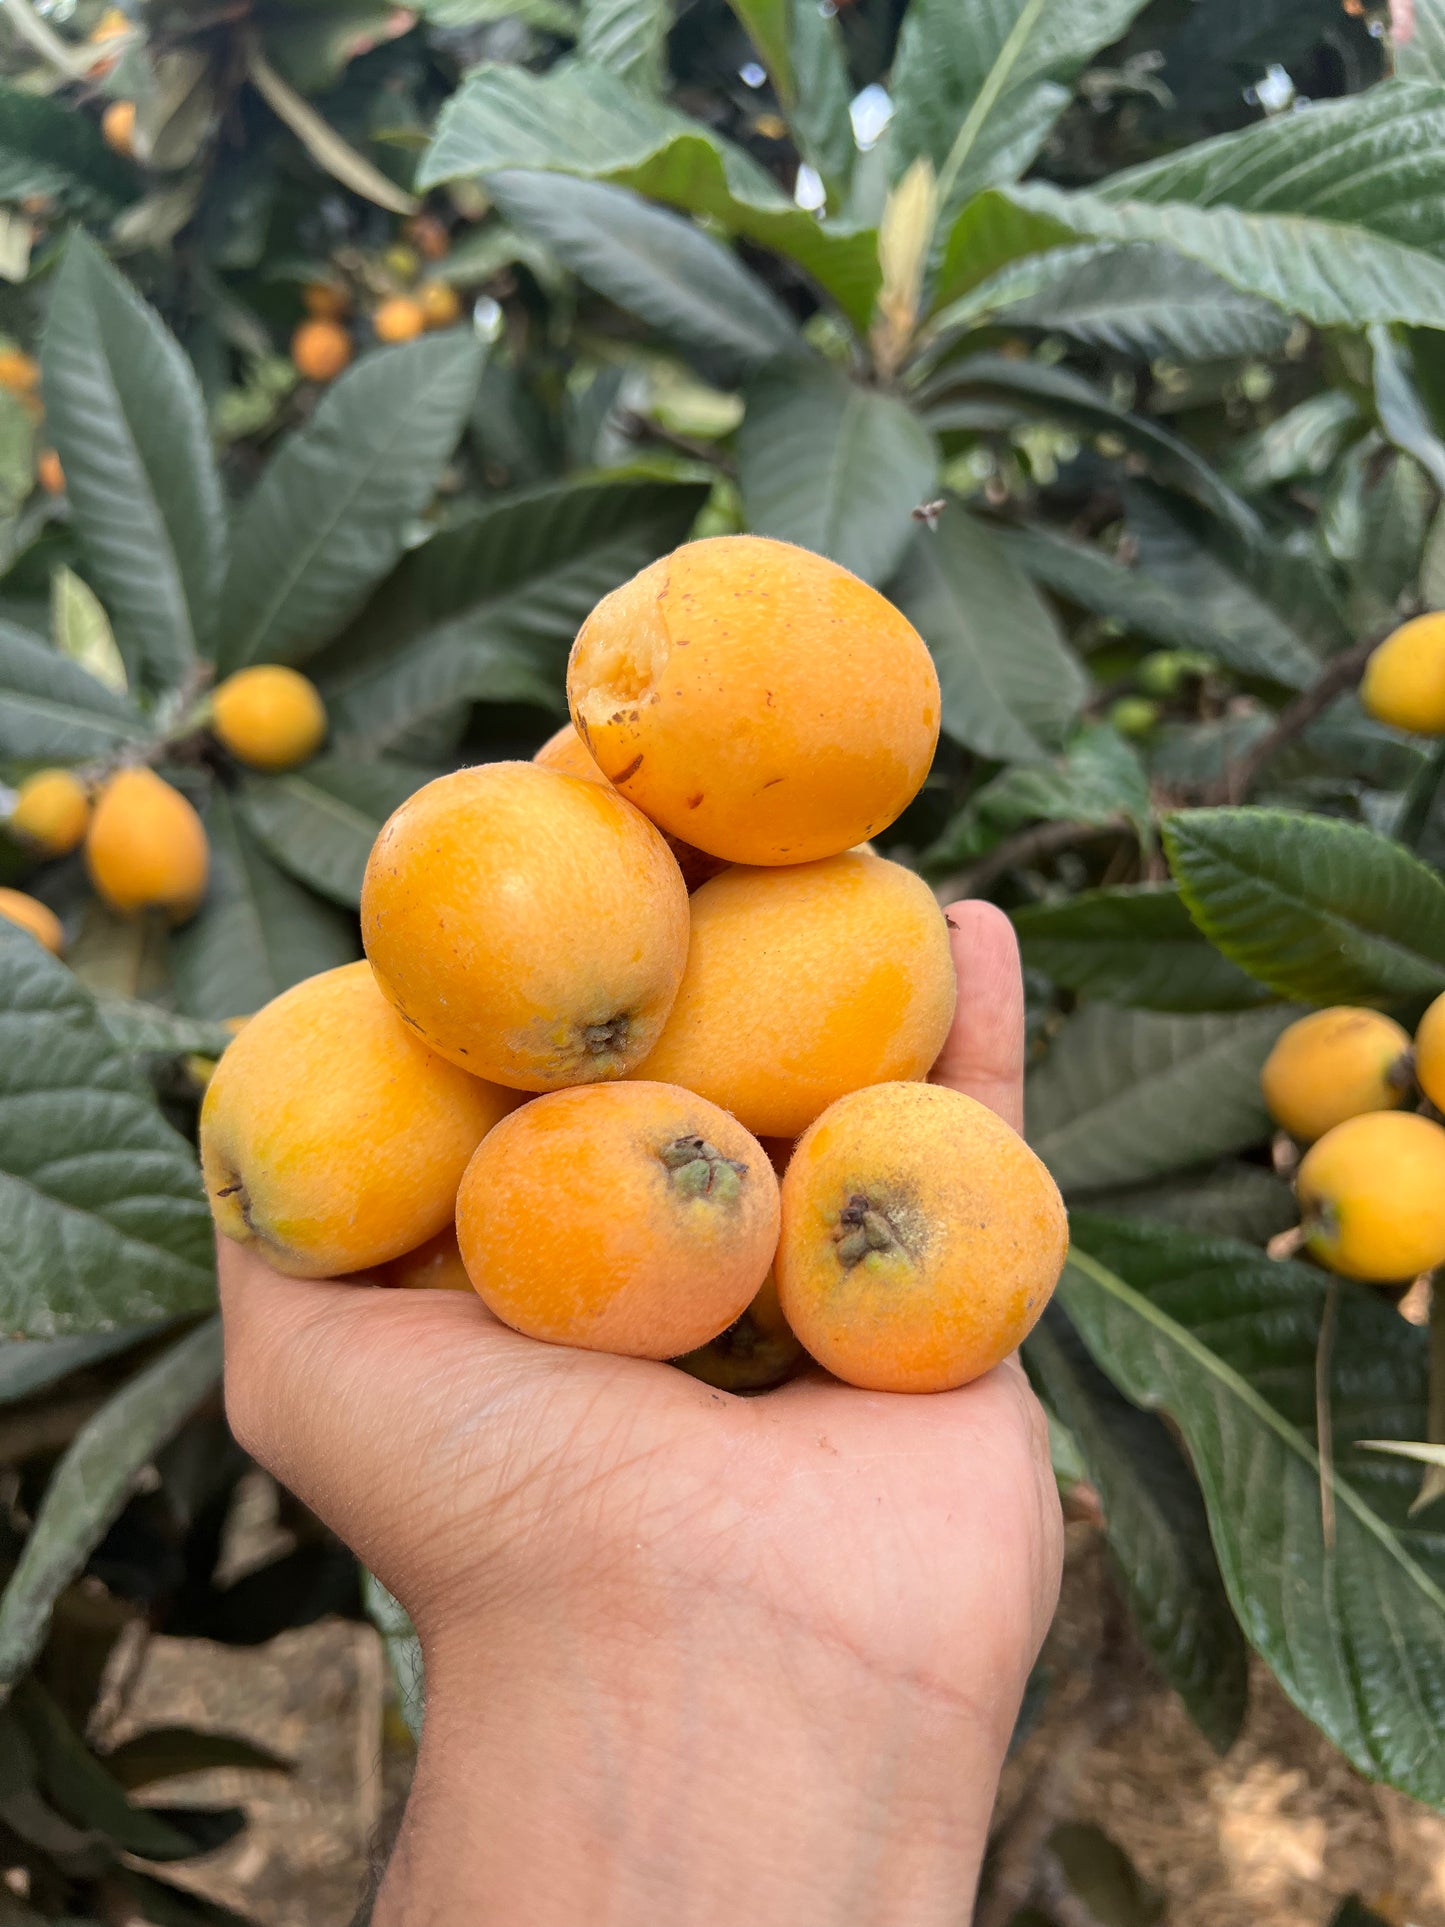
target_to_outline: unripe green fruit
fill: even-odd
[[[1122,735],[1129,738],[1139,738],[1148,735],[1158,722],[1160,714],[1159,703],[1146,697],[1124,697],[1113,703],[1108,712],[1108,721]]]

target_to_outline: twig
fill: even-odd
[[[1250,749],[1227,768],[1222,778],[1202,794],[1201,801],[1208,803],[1239,803],[1247,795],[1264,767],[1283,749],[1298,738],[1337,698],[1357,682],[1379,638],[1371,637],[1334,657],[1317,680],[1285,707],[1270,730]]]
[[[68,80],[82,80],[102,56],[93,47],[75,48],[57,36],[28,0],[0,0],[18,35]]]
[[[1134,826],[1122,816],[1095,823],[1085,823],[1073,820],[1045,822],[1020,831],[1004,839],[976,863],[935,887],[940,899],[978,896],[1009,869],[1018,868],[1101,837],[1131,837],[1137,834]]]
[[[652,418],[632,410],[622,410],[617,417],[617,424],[621,432],[631,441],[650,441],[731,475],[735,473],[733,466],[713,445],[674,431]]]
[[[1331,1393],[1331,1370],[1338,1315],[1340,1279],[1331,1276],[1324,1298],[1315,1362],[1315,1398],[1322,1534],[1326,1551],[1333,1551],[1336,1535],[1333,1435]]]

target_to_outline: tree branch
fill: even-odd
[[[1010,869],[1021,867],[1101,837],[1134,837],[1137,833],[1134,826],[1122,816],[1093,824],[1072,820],[1041,822],[1006,837],[976,863],[936,886],[936,893],[942,901],[978,896]]]
[[[1300,737],[1339,696],[1356,685],[1379,638],[1373,636],[1333,657],[1317,680],[1285,707],[1271,728],[1256,744],[1227,768],[1222,778],[1202,792],[1200,802],[1236,804],[1243,801],[1266,765],[1283,749]]]

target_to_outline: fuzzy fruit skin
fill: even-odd
[[[364,962],[321,973],[280,995],[253,1017],[221,1058],[202,1105],[200,1138],[203,1173],[215,1222],[224,1235],[259,1250],[275,1268],[297,1277],[325,1277],[369,1269],[414,1249],[448,1225],[462,1172],[478,1143],[515,1102],[514,1096],[464,1074],[426,1050],[388,1008]]]
[[[535,753],[532,760],[535,764],[613,788],[594,761],[573,725],[569,722],[556,731]],[[678,864],[690,893],[727,866],[722,861],[663,831],[664,837]]]
[[[424,331],[426,324],[424,311],[420,303],[411,297],[395,296],[383,302],[377,309],[373,317],[373,326],[377,338],[384,343],[398,343],[413,339]]]
[[[455,290],[447,283],[440,281],[428,281],[419,292],[418,299],[426,329],[440,329],[453,325],[461,315],[461,301]]]
[[[240,761],[256,769],[272,771],[288,770],[310,759],[324,739],[328,722],[322,700],[311,680],[287,666],[260,664],[236,672],[219,685],[212,696],[212,727],[220,742]]]
[[[744,1312],[723,1332],[706,1344],[672,1361],[680,1369],[714,1388],[735,1393],[765,1391],[783,1382],[801,1367],[807,1355],[783,1315],[772,1270]]]
[[[1316,1011],[1289,1026],[1276,1041],[1261,1071],[1261,1090],[1272,1119],[1284,1130],[1301,1142],[1312,1142],[1352,1116],[1399,1107],[1411,1086],[1409,1035],[1389,1017],[1375,1010],[1345,1006]]]
[[[368,862],[361,899],[362,939],[382,990],[422,1039],[454,1063],[499,1083],[534,1092],[619,1077],[637,1069],[656,1041],[681,980],[688,944],[687,891],[660,833],[609,787],[525,763],[500,761],[438,777],[405,801],[381,829]]]
[[[204,896],[209,872],[209,847],[202,821],[189,801],[148,767],[121,769],[107,780],[95,801],[85,844],[85,862],[93,886],[105,902],[119,914],[130,915],[153,909],[167,912],[173,924],[183,922],[195,912]]]
[[[726,536],[686,544],[604,598],[584,623],[570,655],[567,692],[573,721],[603,772],[659,826],[718,857],[754,865],[792,865],[841,852],[887,827],[915,796],[930,766],[939,730],[940,688],[929,652],[911,624],[876,591],[832,561],[789,544],[754,536]]]
[[[465,1266],[485,1304],[504,1322],[536,1339],[627,1356],[668,1359],[693,1350],[730,1326],[754,1297],[771,1264],[779,1226],[778,1184],[765,1153],[734,1119],[691,1093],[662,1084],[636,1082],[578,1087],[553,1093],[515,1111],[478,1149],[463,1178],[457,1201],[457,1231]],[[682,1147],[700,1141],[706,1149],[693,1164]]]
[[[381,1268],[380,1282],[389,1287],[413,1289],[443,1289],[470,1292],[473,1288],[461,1257],[454,1222],[449,1222],[437,1234],[420,1246],[391,1261]]]
[[[1379,721],[1418,734],[1433,736],[1445,734],[1445,612],[1431,612],[1414,618],[1400,626],[1373,651],[1368,660],[1360,686],[1360,700],[1367,713]]]
[[[35,772],[20,784],[9,821],[10,829],[45,857],[58,857],[70,853],[82,843],[90,820],[90,804],[87,788],[69,769],[53,768]]]
[[[1330,1269],[1363,1281],[1392,1282],[1408,1279],[1445,1262],[1445,1128],[1415,1113],[1377,1112],[1349,1119],[1321,1138],[1306,1154],[1297,1171],[1297,1192],[1309,1251]]]
[[[691,933],[687,969],[663,1034],[638,1075],[684,1085],[730,1111],[756,1135],[794,1138],[835,1100],[865,1085],[924,1077],[938,1055],[952,1018],[957,991],[946,923],[933,894],[915,873],[876,855],[850,852],[790,869],[731,868],[701,887],[691,898]]]
[[[1068,1228],[1064,1204],[1046,1168],[1022,1139],[981,1103],[940,1085],[894,1083],[873,1086],[842,1099],[821,1116],[799,1142],[782,1181],[783,1224],[776,1263],[783,1314],[810,1354],[835,1376],[864,1389],[899,1392],[937,1392],[969,1383],[1008,1356],[1037,1321],[1053,1291],[1067,1254]]]
[[[63,930],[59,920],[49,908],[24,892],[0,886],[0,919],[24,930],[55,956],[61,956],[64,948]]]
[[[43,491],[54,496],[65,492],[65,478],[63,468],[58,454],[54,449],[46,448],[37,455],[36,468],[37,480]]]
[[[101,128],[103,139],[117,153],[126,158],[134,158],[134,135],[137,107],[134,100],[118,99],[111,102],[102,113]]]
[[[1414,1044],[1415,1073],[1421,1088],[1429,1100],[1437,1109],[1445,1110],[1445,993],[1431,1004],[1417,1027]]]
[[[347,367],[353,357],[353,344],[345,329],[334,319],[316,318],[303,323],[295,330],[291,342],[291,358],[299,373],[310,381],[327,382],[333,379]]]

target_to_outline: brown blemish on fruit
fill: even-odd
[[[643,753],[639,753],[629,765],[617,775],[614,781],[619,786],[632,778],[642,766],[644,759]]]
[[[698,792],[685,798],[688,809],[695,809],[699,807],[704,799],[704,792]]]

